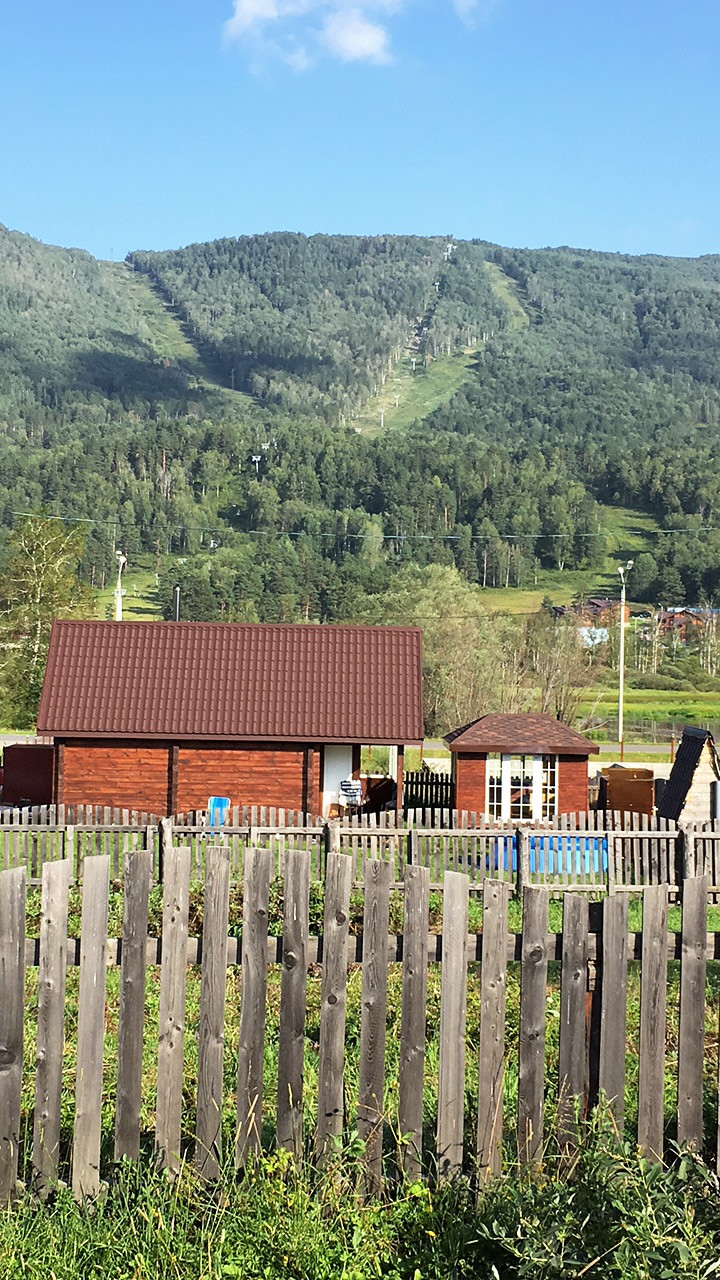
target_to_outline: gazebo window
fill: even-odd
[[[557,757],[549,755],[532,755],[488,754],[486,767],[487,789],[486,805],[489,816],[503,821],[512,820],[522,821],[554,817],[557,809]]]

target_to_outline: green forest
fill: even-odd
[[[527,251],[449,238],[305,236],[288,233],[230,238],[167,252],[133,252],[124,264],[97,261],[83,251],[52,248],[0,226],[0,556],[24,512],[42,511],[83,526],[82,575],[91,586],[106,585],[116,552],[155,557],[166,611],[172,610],[170,582],[183,559],[184,617],[341,620],[363,615],[370,596],[385,593],[407,569],[438,564],[489,591],[535,587],[547,573],[598,582],[614,549],[608,512],[630,508],[649,531],[636,560],[631,593],[635,600],[678,605],[715,599],[720,585],[720,480],[714,464],[720,411],[720,257],[693,260],[604,254],[564,248]],[[433,380],[432,409],[423,412],[423,380]]]

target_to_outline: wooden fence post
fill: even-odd
[[[684,881],[682,897],[682,958],[681,962],[678,1079],[678,1119],[677,1140],[680,1145],[687,1145],[698,1151],[702,1150],[703,1095],[703,1066],[705,1047],[705,1025],[706,949],[708,878],[703,876]]]
[[[172,817],[163,817],[160,821],[158,829],[159,834],[158,849],[158,879],[159,883],[163,883],[164,877],[164,873],[173,845],[173,821]]]
[[[155,1145],[160,1164],[174,1173],[179,1172],[182,1104],[182,1087],[186,1000],[189,893],[191,850],[185,847],[171,849],[164,867],[162,954],[159,1020],[158,1069]]]
[[[387,999],[390,865],[386,860],[372,859],[365,862],[364,890],[362,998],[358,1106],[358,1134],[365,1144],[365,1159],[367,1190],[370,1195],[378,1194],[382,1186],[382,1151],[384,1104],[386,1015]]]
[[[194,1161],[197,1172],[208,1181],[219,1177],[222,1158],[222,1103],[224,1035],[227,971],[227,949],[230,877],[230,852],[228,848],[211,846],[206,850],[202,948],[202,968],[199,1035],[198,1040],[198,1075],[195,1152]]]
[[[335,819],[330,819],[324,824],[323,831],[323,865],[322,870],[324,879],[327,875],[327,862],[330,854],[337,854],[341,853],[340,822],[336,817]],[[353,866],[353,875],[355,870]]]
[[[152,869],[152,850],[138,850],[125,853],[123,868],[124,889],[119,1023],[118,1032],[118,1066],[115,1127],[115,1160],[126,1158],[135,1160],[139,1159],[143,1037],[145,1017],[146,967],[146,949],[148,930],[148,906]]]
[[[108,855],[95,855],[84,862],[77,1037],[77,1061],[72,1178],[72,1188],[76,1199],[97,1195],[100,1188],[100,1163],[103,1051],[105,1019],[106,963],[110,859]]]
[[[67,859],[44,864],[42,875],[41,925],[38,982],[38,1001],[33,1156],[33,1190],[42,1195],[58,1181],[60,1131],[60,1116],[66,982],[67,936],[69,888],[73,870],[71,860]]]
[[[588,950],[588,902],[582,894],[565,892],[563,906],[563,945],[561,987],[561,1008],[559,1062],[558,1123],[559,1142],[566,1158],[572,1158],[577,1145],[578,1135],[575,1111],[585,1094],[587,1083],[586,1025],[587,962]]]
[[[463,873],[447,871],[444,880],[443,933],[437,1128],[436,1136],[438,1172],[441,1177],[447,1177],[458,1171],[462,1166],[465,1080],[465,1046],[467,973],[466,956],[469,896],[469,880]]]
[[[270,850],[251,847],[247,850],[243,882],[242,991],[238,1057],[236,1164],[238,1168],[244,1166],[249,1154],[259,1152],[261,1144],[263,1073],[267,978],[267,943],[269,887],[273,866],[273,856]]]
[[[666,1033],[667,969],[666,943],[668,890],[666,884],[646,887],[643,892],[643,916],[639,1063],[638,1130],[638,1148],[647,1159],[660,1162],[663,1154],[665,1037]]]
[[[608,1100],[619,1135],[623,1131],[625,1084],[628,942],[628,893],[618,892],[605,899],[602,905],[602,970],[601,1019],[598,1082],[599,1092]]]
[[[546,937],[548,928],[549,890],[538,886],[526,886],[523,896],[518,1099],[518,1156],[521,1164],[538,1164],[542,1157],[544,1117],[545,1043],[548,962]]]
[[[342,1134],[343,1118],[343,1086],[344,1044],[347,991],[347,941],[349,929],[349,903],[353,869],[352,858],[347,855],[332,853],[327,856],[323,942],[323,960],[318,1081],[317,1157],[320,1164],[324,1163],[333,1153]]]
[[[518,826],[515,831],[516,849],[516,879],[515,892],[517,897],[521,898],[524,887],[530,883],[530,832],[526,826]]]
[[[303,1108],[304,1058],[307,982],[307,945],[309,927],[310,853],[291,847],[284,855],[284,905],[277,1100],[277,1145],[292,1152],[298,1165],[302,1157],[303,1145]]]
[[[479,1087],[477,1137],[477,1162],[481,1179],[499,1175],[501,1168],[502,1104],[504,1065],[507,957],[506,944],[508,908],[507,885],[502,882],[486,880],[483,887],[483,915],[480,1040],[479,1047]]]
[[[422,1164],[422,1120],[423,1082],[426,1034],[427,974],[427,943],[430,879],[429,868],[413,864],[405,868],[403,942],[402,996],[398,1120],[402,1167],[406,1176],[412,1180],[420,1176]]]
[[[0,875],[0,1205],[7,1204],[15,1195],[18,1170],[23,1049],[23,1025],[24,1013],[26,868],[21,867],[3,871]]]

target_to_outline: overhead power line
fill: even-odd
[[[390,542],[419,541],[468,541],[476,543],[486,543],[496,538],[506,542],[523,541],[578,539],[594,539],[609,536],[620,536],[660,537],[681,534],[696,534],[708,532],[720,532],[720,526],[708,525],[662,529],[626,529],[619,535],[617,530],[601,528],[593,531],[567,533],[542,531],[514,533],[498,531],[492,534],[424,533],[420,532],[387,534],[376,532],[360,533],[270,529],[234,529],[227,525],[212,528],[193,524],[168,524],[167,529],[171,532],[195,532],[224,535],[230,531],[246,535],[282,538],[307,538],[363,540]],[[104,520],[81,516],[58,515],[11,509],[9,514],[25,517],[34,517],[74,524],[82,523],[106,527],[118,527],[122,522],[119,517]]]

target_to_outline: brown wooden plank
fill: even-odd
[[[363,945],[362,996],[358,1102],[358,1133],[365,1146],[366,1187],[369,1194],[378,1194],[382,1185],[382,1156],[385,1072],[385,1045],[387,1000],[390,863],[382,859],[365,862]]]
[[[507,888],[502,882],[486,880],[484,884],[479,1059],[479,1084],[477,1138],[477,1164],[481,1178],[499,1175],[501,1168],[502,1107],[504,1065],[507,961],[505,939],[507,933],[508,897]]]
[[[354,859],[342,854],[329,854],[327,858],[323,944],[323,962],[318,1082],[317,1156],[321,1164],[332,1154],[342,1136],[344,1047],[347,989],[347,944],[349,924],[349,901]]]
[[[467,974],[466,952],[469,897],[469,881],[462,873],[446,872],[444,882],[443,927],[442,945],[443,951],[441,990],[439,1076],[436,1142],[438,1173],[441,1178],[449,1176],[461,1169],[463,1152],[463,1128],[465,1077],[465,1045]]]
[[[145,964],[148,929],[148,899],[153,868],[151,850],[128,851],[124,860],[124,889],[119,1023],[118,1036],[118,1070],[115,1127],[115,1160],[139,1158],[143,1036],[145,1016],[146,968]]]
[[[244,871],[243,936],[242,943],[242,992],[238,1057],[237,1127],[236,1140],[236,1164],[239,1169],[246,1163],[249,1154],[259,1152],[261,1141],[262,1108],[267,972],[267,942],[269,885],[273,871],[271,851],[252,847],[247,850]]]
[[[426,1035],[427,973],[427,937],[429,906],[430,872],[428,867],[414,864],[405,868],[401,1031],[399,1083],[398,1125],[401,1145],[400,1162],[405,1173],[412,1181],[419,1176],[422,1164],[422,1115],[423,1083]]]
[[[230,850],[226,847],[210,846],[206,851],[203,920],[201,991],[198,1043],[198,1084],[194,1164],[197,1172],[208,1181],[219,1177],[222,1160],[222,1105],[224,1030],[225,1024],[227,943],[230,879]]]
[[[558,1134],[561,1147],[567,1156],[571,1156],[577,1144],[576,1108],[581,1105],[587,1086],[586,1005],[588,945],[588,902],[583,894],[565,893],[563,903],[563,946],[561,988],[561,1012],[559,1057]]]
[[[643,913],[638,1112],[638,1145],[643,1155],[650,1160],[661,1161],[663,1153],[665,1040],[666,1028],[667,964],[665,940],[667,927],[667,885],[645,887],[643,894]]]
[[[189,889],[191,869],[191,850],[186,847],[172,847],[166,851],[164,864],[162,958],[160,988],[158,1067],[155,1145],[160,1164],[174,1173],[180,1170],[183,1059],[184,1049],[189,899]]]
[[[678,1080],[678,1143],[701,1152],[703,1143],[703,1065],[705,1049],[705,996],[706,972],[705,941],[707,921],[708,878],[704,876],[684,881],[682,911],[682,949],[680,998]]]
[[[19,867],[3,871],[0,875],[0,1204],[6,1204],[15,1196],[18,1168],[20,1125],[23,1042],[25,958],[25,926],[26,868]]]
[[[518,1154],[521,1164],[536,1164],[541,1160],[543,1143],[545,1067],[545,1043],[548,957],[546,943],[550,892],[546,888],[526,887],[523,898],[520,1022],[519,1031],[518,1130]]]
[[[97,1195],[100,1188],[100,1163],[101,1119],[106,976],[105,945],[107,937],[110,858],[106,855],[97,855],[84,861],[77,1036],[77,1063],[72,1173],[72,1188],[76,1199]]]
[[[599,1089],[609,1104],[619,1134],[623,1132],[625,1083],[628,940],[628,911],[629,899],[627,893],[616,893],[604,900],[602,907],[601,1021],[598,1078]]]
[[[277,1107],[277,1144],[292,1152],[297,1162],[302,1159],[303,1139],[303,1113],[304,1055],[307,979],[307,942],[309,931],[310,853],[292,847],[286,851],[284,862],[284,895],[283,948],[280,1012]]]
[[[33,1147],[33,1189],[43,1196],[58,1179],[60,1131],[60,1119],[66,980],[68,906],[72,867],[69,858],[44,865],[42,879],[40,944],[39,952],[37,1035]]]

